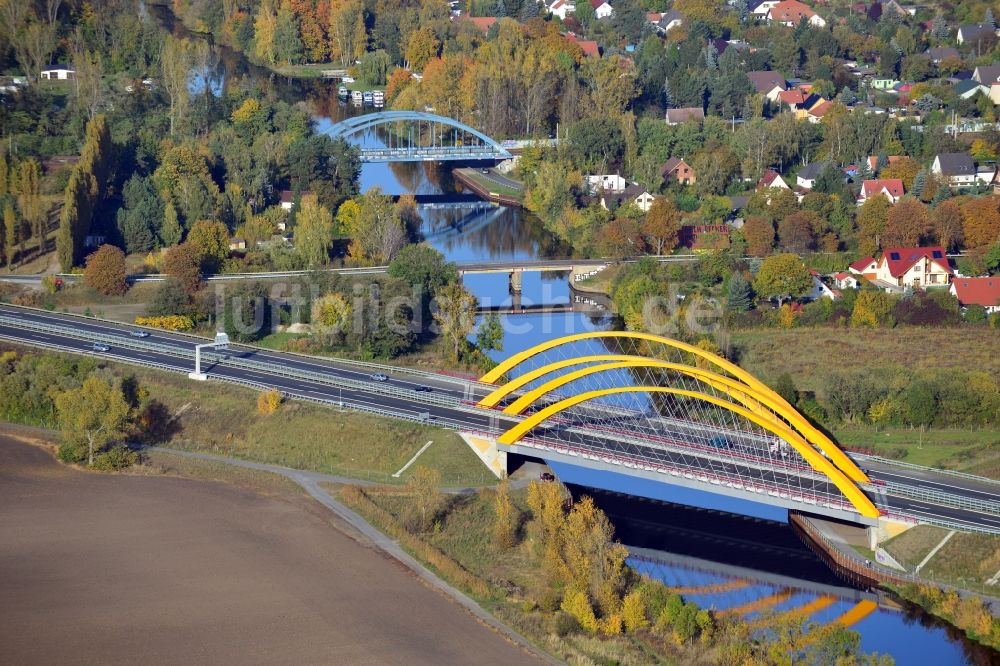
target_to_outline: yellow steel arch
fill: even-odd
[[[480,407],[491,408],[497,405],[503,398],[533,381],[558,370],[591,362],[620,361],[632,359],[641,359],[645,357],[619,354],[608,354],[604,355],[593,355],[556,361],[524,373],[499,386],[476,404]]]
[[[559,346],[582,340],[604,338],[620,338],[649,341],[678,349],[703,359],[754,389],[757,393],[769,395],[777,404],[782,406],[782,416],[791,421],[787,414],[799,414],[789,403],[772,389],[749,373],[724,358],[695,346],[665,337],[647,333],[627,331],[592,331],[562,337],[547,341],[513,355],[482,376],[479,381],[494,384],[512,369],[529,358]],[[856,482],[869,483],[868,477],[838,446],[803,418],[808,440],[820,448],[838,468]],[[581,363],[590,360],[603,360],[602,357],[584,357],[577,359]]]
[[[591,391],[570,397],[548,406],[529,416],[499,436],[498,442],[509,445],[514,444],[535,427],[552,416],[583,402],[611,395],[635,392],[662,393],[685,396],[711,403],[733,412],[757,424],[788,442],[798,450],[814,469],[826,475],[863,516],[876,519],[881,513],[866,495],[840,470],[833,465],[786,425],[775,423],[745,408],[708,394],[669,387],[640,386],[636,387],[618,387]]]
[[[559,376],[526,393],[504,409],[504,413],[515,415],[521,414],[531,405],[543,396],[575,380],[597,373],[615,369],[636,368],[654,368],[671,370],[685,374],[705,383],[739,401],[743,406],[772,421],[781,423],[776,413],[782,409],[766,396],[760,395],[748,386],[730,378],[702,369],[675,363],[637,357],[618,357],[625,360],[590,366]]]

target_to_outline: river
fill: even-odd
[[[556,467],[557,474],[575,480],[574,492],[593,495],[611,519],[622,542],[636,549],[630,564],[640,572],[686,592],[686,596],[705,608],[740,611],[750,621],[766,611],[782,613],[797,608],[810,608],[809,619],[822,624],[835,621],[864,600],[874,601],[877,607],[850,627],[860,633],[862,649],[892,655],[898,664],[931,664],[938,666],[999,663],[995,652],[972,644],[959,633],[913,607],[902,607],[887,596],[857,590],[837,578],[801,543],[786,524],[707,511],[593,489],[587,485],[615,489],[605,476],[588,484],[587,472]],[[544,230],[539,220],[525,210],[504,207],[475,211],[421,210],[423,238],[454,262],[478,262],[563,258],[568,251]],[[217,46],[217,60],[212,70],[192,79],[192,85],[222,92],[245,76],[253,79],[265,92],[290,102],[301,102],[315,120],[318,130],[359,111],[337,99],[335,82],[320,80],[291,80],[250,64],[240,54]],[[613,328],[616,319],[610,315],[593,316],[575,312],[555,315],[530,314],[503,317],[505,334],[502,351],[491,353],[498,360],[548,339],[572,333]],[[449,194],[457,191],[448,166],[416,163],[364,164],[360,181],[364,190],[378,187],[386,194]],[[534,272],[524,274],[522,303],[568,303],[572,297],[567,274]],[[506,274],[467,275],[465,285],[486,305],[510,302]],[[632,493],[663,499],[663,485],[622,477],[620,483]],[[151,11],[166,28],[191,37],[158,6]],[[607,352],[593,343],[577,343],[582,351]]]

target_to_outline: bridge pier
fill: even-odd
[[[509,293],[512,298],[512,309],[519,312],[522,308],[522,284],[523,274],[521,270],[512,270],[509,274]]]

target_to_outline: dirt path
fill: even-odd
[[[164,477],[91,474],[59,466],[45,450],[0,435],[0,586],[5,600],[0,606],[0,644],[8,663],[162,663],[171,662],[393,664],[537,663],[536,658],[419,579],[399,562],[348,537],[317,512],[223,484]],[[308,491],[319,487],[313,479],[303,479]]]

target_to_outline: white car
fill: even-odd
[[[111,349],[109,345],[102,343],[95,343],[92,348],[94,352],[107,352]]]
[[[133,337],[140,338],[144,338],[149,337],[150,334],[148,332],[141,330],[132,330],[129,334]]]
[[[377,382],[386,382],[388,379],[387,375],[380,373],[375,373],[370,375],[370,379]]]

